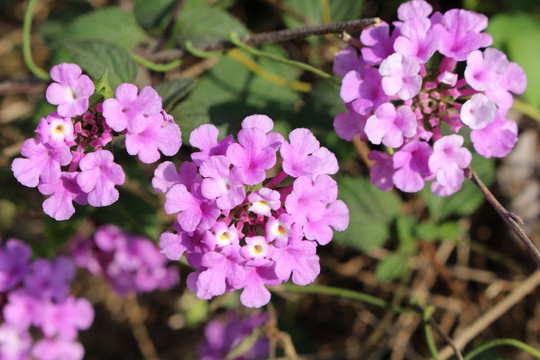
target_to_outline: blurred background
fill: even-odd
[[[472,184],[467,183],[459,193],[449,198],[437,198],[426,191],[416,194],[377,191],[369,182],[365,145],[343,142],[333,131],[333,117],[345,109],[336,86],[299,69],[240,52],[205,60],[188,55],[181,66],[164,73],[152,72],[136,64],[126,53],[131,52],[146,56],[181,46],[188,40],[196,44],[226,39],[231,31],[247,34],[372,17],[394,22],[400,1],[324,0],[71,0],[39,0],[36,5],[31,38],[34,61],[45,71],[58,62],[77,62],[92,77],[88,59],[95,55],[120,63],[117,79],[134,78],[139,87],[181,81],[185,89],[168,99],[168,111],[181,126],[185,144],[191,130],[208,121],[218,126],[222,135],[236,132],[243,117],[259,112],[269,115],[283,134],[297,127],[309,127],[323,144],[337,154],[340,164],[340,197],[348,203],[352,222],[347,232],[336,234],[331,244],[318,248],[322,271],[315,283],[363,292],[397,305],[407,305],[411,298],[436,307],[434,318],[444,333],[454,339],[469,331],[473,333],[466,350],[496,338],[514,338],[540,349],[540,282],[529,277],[536,269],[535,263]],[[233,311],[240,317],[266,312],[265,333],[273,336],[277,357],[284,357],[292,345],[301,359],[417,359],[430,358],[420,315],[400,314],[358,301],[327,295],[294,293],[277,287],[270,306],[254,312],[239,305],[238,291],[204,302],[184,287],[190,267],[176,263],[181,279],[174,289],[124,297],[117,296],[105,281],[81,271],[72,285],[73,294],[90,299],[97,313],[93,326],[79,335],[88,359],[170,359],[197,359],[207,323],[230,320]],[[32,246],[35,256],[49,257],[70,251],[75,233],[90,236],[97,226],[111,223],[157,242],[159,234],[170,227],[174,219],[164,213],[161,199],[152,191],[150,183],[155,165],[144,165],[122,152],[115,153],[129,176],[117,204],[101,209],[78,208],[71,220],[58,223],[41,212],[42,194],[17,183],[9,167],[24,140],[32,136],[39,119],[53,110],[43,97],[48,83],[32,77],[22,58],[22,26],[26,1],[0,0],[0,238],[20,238]],[[509,116],[519,123],[520,139],[512,154],[498,161],[476,158],[471,165],[506,207],[524,219],[526,232],[539,247],[540,179],[538,170],[540,105],[540,3],[534,0],[460,1],[429,1],[437,12],[459,7],[487,14],[494,44],[524,69],[528,77],[528,90],[516,100]],[[262,46],[266,51],[307,63],[331,73],[334,54],[347,44],[334,34]],[[509,347],[497,347],[474,359],[532,359],[531,355]],[[129,14],[120,22],[95,15],[112,8]],[[290,82],[283,86],[266,79],[264,70]],[[106,41],[115,52],[94,47],[97,41]],[[178,163],[189,156],[190,149],[185,147],[175,159]],[[437,348],[447,348],[447,342],[436,333]],[[495,308],[499,310],[488,322],[485,315]],[[474,328],[482,318],[485,326]]]

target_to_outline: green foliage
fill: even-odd
[[[494,42],[493,46],[497,48],[506,50],[510,60],[516,62],[523,68],[529,79],[526,92],[523,95],[527,102],[536,107],[540,107],[540,83],[534,79],[540,79],[540,69],[537,58],[540,58],[540,25],[540,20],[538,16],[522,13],[514,14],[499,14],[490,19],[489,25],[487,30],[493,37]]]
[[[395,253],[391,253],[378,263],[376,268],[375,273],[376,278],[379,283],[383,283],[398,279],[403,276],[407,269],[407,262],[408,256],[402,253],[397,252]]]
[[[64,44],[65,48],[69,51],[75,62],[94,80],[100,79],[105,72],[108,73],[107,77],[110,85],[113,90],[122,83],[134,83],[137,77],[138,70],[137,65],[128,53],[123,49],[114,45],[95,41],[97,42],[73,42]]]
[[[195,83],[194,79],[186,78],[180,78],[160,83],[154,88],[158,93],[161,96],[164,110],[168,111],[172,109],[177,102],[185,96],[192,90]]]
[[[295,127],[295,119],[291,119],[290,115],[294,112],[295,105],[300,99],[299,93],[291,88],[276,84],[254,73],[243,64],[229,57],[225,57],[205,76],[191,93],[187,99],[196,100],[201,104],[205,103],[209,106],[208,110],[211,122],[223,131],[227,133],[235,132],[239,129],[241,121],[247,116],[263,112],[276,122],[282,121]],[[241,53],[242,57],[252,61],[256,61],[259,66],[269,72],[288,80],[298,79],[299,71],[288,66],[268,59],[253,59],[249,54]],[[262,47],[267,51],[279,54],[284,54],[275,44]]]
[[[337,22],[353,20],[360,18],[364,2],[363,0],[357,0],[353,1],[347,0],[332,0],[328,2],[330,6],[330,20],[333,22]],[[324,23],[323,14],[323,1],[319,0],[285,0],[284,3],[304,17],[310,25],[319,25]],[[289,28],[306,26],[306,23],[289,14],[284,12],[283,17],[284,21]]]
[[[61,41],[98,41],[113,44],[126,50],[130,50],[135,46],[147,40],[147,36],[143,30],[137,23],[133,14],[114,7],[110,7],[96,10],[78,17],[68,26]]]
[[[170,18],[176,0],[135,0],[134,13],[137,22],[143,27],[148,29],[153,27],[164,28],[165,25]]]
[[[180,14],[175,24],[173,31],[173,35],[177,43],[182,45],[189,40],[195,44],[211,42],[226,39],[228,39],[230,33],[234,31],[241,35],[246,35],[248,32],[247,28],[239,21],[228,13],[220,9],[206,6],[196,6],[191,8],[184,8]]]
[[[210,123],[209,109],[209,105],[203,101],[195,99],[189,99],[182,102],[171,110],[169,114],[171,115],[180,126],[182,134],[182,140],[183,144],[189,144],[189,136],[194,129],[203,124]],[[223,136],[222,132],[219,133]]]
[[[343,232],[335,232],[334,237],[334,241],[339,244],[344,245],[351,246],[364,251],[383,245],[386,240],[390,237],[390,229],[391,225],[400,212],[400,201],[398,196],[393,192],[383,192],[377,189],[371,184],[367,178],[359,177],[344,177],[338,178],[339,196],[348,205],[350,216],[350,221],[347,230]]]

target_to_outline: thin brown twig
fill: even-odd
[[[267,32],[240,37],[240,42],[249,45],[258,45],[266,43],[272,43],[314,36],[336,33],[341,33],[344,31],[350,31],[359,30],[371,26],[379,26],[381,22],[380,18],[366,18],[345,22],[341,22],[325,25],[321,25]],[[148,58],[156,62],[165,62],[174,60],[184,56],[189,52],[184,48],[164,51],[155,53]],[[195,50],[206,51],[221,51],[235,48],[235,46],[229,39],[216,42],[196,45]]]
[[[462,349],[475,337],[499,318],[520,301],[527,295],[537,288],[540,284],[540,271],[536,271],[526,279],[514,290],[481,317],[474,322],[467,328],[456,336],[452,343],[459,349]],[[439,357],[443,360],[447,359],[452,355],[453,351],[448,345],[439,352]]]
[[[515,214],[505,209],[495,197],[488,189],[474,171],[474,170],[468,167],[465,171],[465,176],[471,180],[479,189],[490,204],[504,221],[509,225],[511,229],[522,243],[529,251],[534,258],[538,267],[540,268],[540,253],[522,229],[520,225],[523,225],[523,220]]]

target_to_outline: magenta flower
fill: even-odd
[[[401,106],[397,109],[390,103],[386,103],[381,105],[375,110],[375,114],[368,119],[366,124],[365,131],[370,141],[374,144],[380,144],[381,142],[386,146],[393,148],[399,148],[403,143],[405,138],[410,138],[417,134],[417,122],[416,117],[410,107],[406,106]]]
[[[217,206],[221,209],[231,209],[240,204],[244,201],[246,195],[243,187],[244,183],[241,178],[239,172],[234,170],[230,171],[230,165],[229,158],[224,156],[218,155],[207,159],[200,167],[199,172],[204,178],[201,185],[201,192],[205,199],[216,199]]]
[[[201,192],[200,184],[194,183],[191,192],[187,190],[186,186],[179,184],[173,186],[166,195],[165,210],[168,214],[178,213],[177,218],[178,223],[184,231],[191,232],[197,230],[206,230],[211,228],[215,223],[220,213],[215,200],[206,199]]]
[[[162,103],[161,99],[155,90],[148,86],[144,87],[139,94],[136,85],[126,83],[118,86],[116,90],[115,98],[106,99],[103,104],[103,115],[107,124],[115,131],[120,132],[125,130],[129,133],[138,133],[144,130],[147,126],[148,118],[159,115],[162,108]]]
[[[44,308],[41,328],[46,336],[51,337],[57,335],[61,338],[67,340],[73,340],[77,337],[78,330],[85,330],[89,328],[93,321],[94,317],[94,311],[89,301],[85,299],[77,299],[70,295],[62,302],[56,304],[51,302],[46,304]]]
[[[271,210],[278,210],[281,206],[280,194],[276,191],[271,189],[266,188],[262,188],[248,195],[248,199],[251,205],[247,210],[256,214],[271,217]]]
[[[16,239],[10,239],[4,244],[0,244],[0,292],[6,292],[14,287],[23,279],[28,267],[28,262],[31,256],[31,251],[30,247],[21,241]]]
[[[394,44],[395,40],[399,34],[399,30],[395,30],[390,36],[390,29],[389,24],[383,21],[379,27],[370,27],[363,30],[360,37],[362,44],[365,45],[361,50],[363,60],[370,65],[378,65],[389,56],[394,53]]]
[[[404,3],[400,5],[397,11],[399,19],[403,21],[419,18],[427,18],[432,11],[432,7],[427,1],[421,0],[415,0],[409,1]]]
[[[352,141],[356,135],[359,135],[360,140],[363,141],[367,140],[367,136],[364,131],[365,125],[369,116],[367,115],[361,115],[355,112],[350,110],[350,113],[340,113],[335,116],[333,125],[336,132],[339,137],[347,141]]]
[[[509,62],[505,54],[498,50],[493,48],[488,48],[483,53],[479,50],[472,51],[467,60],[467,66],[464,74],[468,84],[475,90],[482,91],[498,87],[503,74],[508,70]]]
[[[276,248],[272,257],[276,261],[275,272],[281,281],[288,281],[292,273],[292,283],[302,286],[312,283],[319,274],[320,270],[319,258],[316,254],[316,243],[310,241],[306,241],[296,238],[291,241],[286,247]]]
[[[474,12],[461,9],[451,9],[443,15],[439,13],[435,14],[432,19],[435,23],[432,29],[440,35],[439,51],[441,54],[459,61],[465,61],[472,51],[491,45],[493,41],[491,36],[480,32],[487,27],[488,21],[486,16]]]
[[[347,206],[340,200],[335,200],[325,210],[321,219],[310,219],[303,227],[303,229],[306,239],[316,241],[321,245],[326,245],[331,241],[333,234],[331,227],[338,231],[343,231],[348,227],[349,221],[349,214]]]
[[[370,180],[378,189],[383,191],[387,191],[392,189],[394,185],[393,178],[394,173],[393,162],[392,156],[385,153],[378,151],[374,150],[369,153],[368,158],[369,159],[376,162],[370,169]]]
[[[266,171],[274,166],[276,161],[276,153],[274,149],[270,149],[266,146],[267,142],[267,135],[259,129],[255,128],[244,128],[238,134],[238,143],[234,143],[229,146],[227,150],[227,156],[244,183],[248,185],[254,185],[263,181],[266,177]]]
[[[337,160],[333,154],[329,153],[328,149],[321,146],[309,129],[299,128],[292,131],[289,135],[290,144],[285,141],[281,146],[280,152],[283,159],[283,170],[289,175],[294,177],[305,176],[315,176],[319,174],[335,174],[338,170]]]
[[[273,286],[278,285],[281,283],[275,272],[274,265],[263,265],[261,266],[250,266],[246,267],[246,275],[244,289],[240,296],[240,300],[243,305],[251,308],[264,306],[270,301],[271,295],[269,291],[265,287],[265,285]]]
[[[428,165],[431,172],[435,174],[437,183],[444,187],[448,187],[459,190],[464,179],[464,169],[468,167],[472,159],[472,155],[466,148],[462,147],[464,140],[462,136],[455,135],[445,136],[435,142],[433,148],[433,152],[429,158]]]
[[[77,176],[81,173],[75,172],[63,172],[60,179],[54,183],[46,184],[40,184],[38,187],[39,191],[44,195],[53,195],[43,202],[43,210],[48,215],[59,221],[69,219],[75,211],[73,204],[73,201],[84,206],[88,203],[88,198],[86,193],[82,191],[77,181]]]
[[[471,138],[475,150],[481,155],[487,158],[494,157],[503,157],[509,154],[518,139],[517,135],[518,131],[517,123],[515,121],[506,119],[504,115],[497,113],[494,120],[485,127],[471,132]]]
[[[67,145],[55,148],[42,144],[38,139],[28,139],[23,143],[20,154],[28,158],[18,158],[13,161],[12,168],[14,175],[21,184],[30,187],[35,187],[40,183],[52,183],[57,181],[61,175],[61,167],[69,164],[73,158]]]
[[[29,351],[32,345],[32,338],[26,329],[21,329],[9,323],[2,323],[0,326],[0,356],[8,360],[24,360],[30,358]]]
[[[75,138],[75,136],[73,124],[71,118],[62,117],[57,112],[53,112],[46,117],[41,119],[36,130],[37,133],[41,142],[52,147],[63,147],[66,143],[70,146]]]
[[[393,163],[395,171],[393,177],[393,181],[396,187],[401,190],[407,192],[417,192],[423,188],[425,179],[431,175],[428,165],[428,160],[433,150],[429,144],[417,140],[413,140],[404,146],[394,154]]]
[[[388,97],[383,90],[381,83],[382,77],[377,69],[366,67],[362,72],[354,71],[347,73],[343,79],[340,94],[345,103],[350,103],[351,108],[356,112],[362,115],[367,115],[372,110],[381,104],[388,101]]]
[[[486,96],[480,93],[472,96],[462,107],[460,113],[460,118],[462,122],[474,130],[484,129],[495,117],[497,110],[496,105]]]
[[[397,95],[403,100],[409,100],[418,94],[422,85],[422,78],[419,74],[420,66],[417,61],[409,57],[405,57],[398,53],[396,53],[391,55],[380,64],[379,72],[382,77],[382,87],[385,94],[390,96]]]
[[[122,185],[125,180],[125,175],[120,165],[116,164],[112,153],[107,150],[99,150],[92,153],[86,154],[79,164],[81,171],[76,180],[82,191],[88,193],[88,203],[93,206],[98,207],[103,206],[107,206],[118,200],[119,194],[114,185]]]
[[[303,226],[309,222],[321,220],[326,211],[326,205],[336,200],[337,196],[337,184],[328,175],[319,175],[313,182],[309,177],[303,176],[296,179],[293,184],[293,190],[285,200],[285,207],[288,213],[294,218],[295,222]]]
[[[407,21],[400,27],[400,36],[397,37],[394,44],[394,48],[396,52],[421,64],[425,64],[432,56],[438,48],[439,44],[439,35],[431,29],[431,23],[427,18],[417,17]],[[412,2],[419,3],[424,3],[426,2],[417,0]]]
[[[194,163],[198,166],[210,156],[219,155],[225,155],[228,147],[234,141],[232,135],[226,137],[218,143],[217,139],[218,137],[219,131],[213,124],[205,124],[200,126],[190,134],[189,142],[192,146],[202,150],[199,152],[195,152],[190,155]]]
[[[187,161],[183,162],[180,168],[180,171],[177,171],[175,166],[171,161],[167,161],[160,164],[156,169],[154,173],[154,177],[152,180],[152,186],[157,193],[166,193],[174,184],[183,184],[188,187],[193,182],[200,182],[201,178],[197,173],[197,166],[193,163]],[[195,180],[197,177],[199,180]]]
[[[60,116],[65,117],[70,117],[82,115],[88,108],[89,102],[89,98],[94,92],[95,88],[91,79],[86,75],[82,75],[82,70],[77,64],[62,63],[51,68],[50,75],[55,82],[50,84],[46,91],[46,97],[48,102],[54,105],[58,105],[57,111]]]
[[[342,77],[346,75],[349,71],[355,70],[361,72],[366,64],[362,57],[359,57],[357,50],[353,47],[348,46],[342,49],[335,55],[335,59],[333,65],[333,72],[337,75]]]
[[[180,148],[181,144],[181,134],[179,126],[173,120],[165,120],[163,113],[146,118],[146,126],[141,132],[135,133],[128,132],[126,135],[126,150],[131,155],[137,155],[142,162],[148,164],[156,162],[160,157],[159,151],[168,156],[172,156],[176,154]]]

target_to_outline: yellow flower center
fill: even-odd
[[[55,132],[58,133],[58,134],[63,132],[64,131],[63,126],[62,124],[58,124],[54,129]]]

